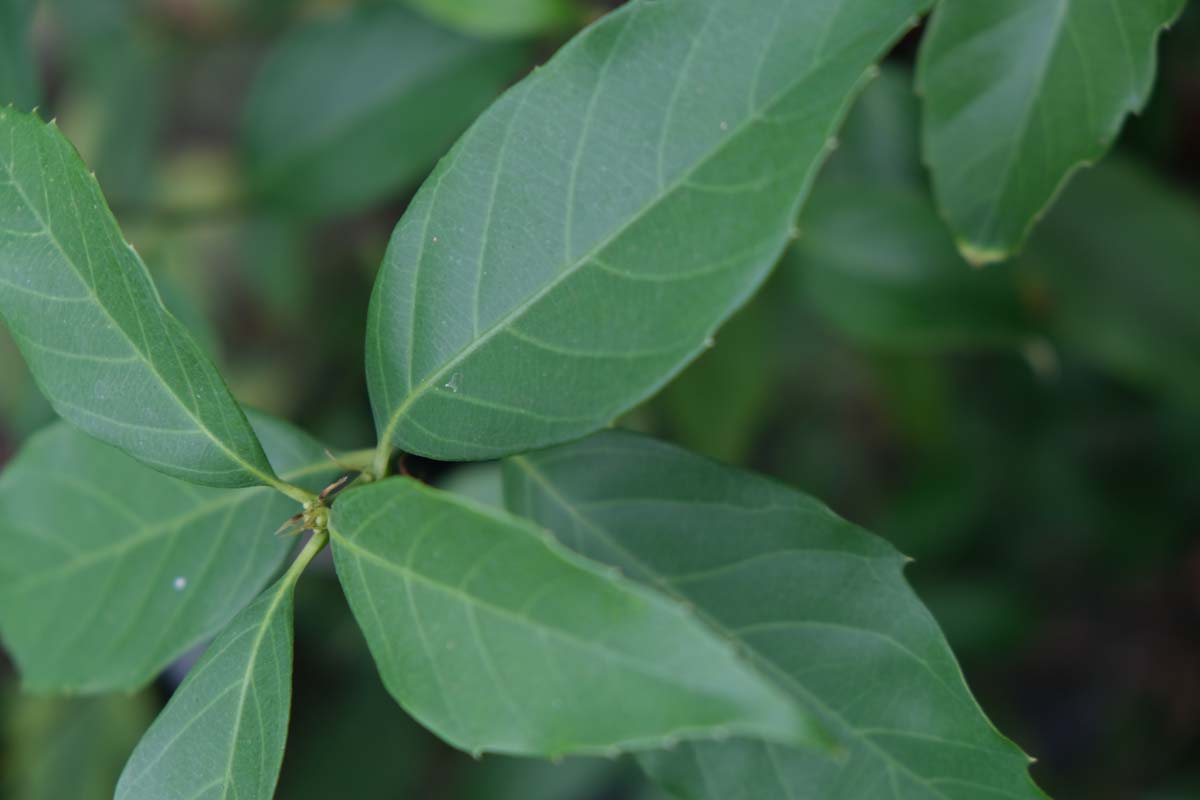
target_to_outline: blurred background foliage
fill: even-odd
[[[767,286],[721,332],[713,348],[661,395],[622,421],[726,461],[758,469],[819,497],[917,559],[908,575],[940,620],[980,700],[1000,727],[1040,759],[1034,775],[1057,798],[1178,800],[1200,797],[1200,11],[1194,2],[1162,44],[1159,84],[1150,108],[1128,126],[1111,158],[1073,179],[1020,259],[978,271],[964,264],[934,209],[919,154],[918,106],[910,71],[920,30],[901,43],[857,104],[798,224],[798,239]],[[56,118],[92,166],[126,232],[147,261],[169,306],[203,339],[242,401],[301,423],[335,447],[363,447],[374,441],[361,367],[366,300],[391,229],[432,164],[491,99],[612,3],[576,0],[0,0],[0,99]],[[300,589],[294,722],[278,796],[482,800],[663,800],[626,761],[572,760],[559,764],[455,754],[416,727],[383,691],[335,583],[317,574]],[[20,800],[108,798],[125,757],[181,674],[177,668],[139,695],[65,699],[26,696],[0,652],[0,795]],[[0,464],[51,416],[5,333],[0,329]],[[407,468],[452,489],[496,501],[496,469],[413,462]]]

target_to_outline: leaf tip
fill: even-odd
[[[980,247],[970,242],[960,239],[956,244],[961,255],[974,268],[980,268],[1006,260],[1010,253],[1007,249],[999,247]]]

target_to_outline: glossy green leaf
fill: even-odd
[[[12,104],[21,109],[30,110],[37,102],[38,92],[35,65],[30,40],[32,18],[35,7],[34,0],[0,0],[0,106]]]
[[[34,437],[0,476],[0,630],[6,647],[18,664],[26,689],[83,691],[130,690],[147,682],[170,662],[221,627],[267,583],[294,544],[272,535],[272,531],[296,510],[295,503],[264,487],[235,490],[204,489],[163,475],[61,423]],[[281,473],[315,489],[337,472],[319,445],[289,426],[256,415],[256,426]]]
[[[1196,311],[1200,292],[1200,201],[1181,193],[1132,162],[1115,160],[1081,174],[1030,241],[1028,256],[1020,265],[1043,297],[1054,339],[1112,373],[1193,403],[1200,400],[1200,314]]]
[[[133,695],[103,695],[94,697],[64,698],[27,695],[14,696],[3,726],[4,768],[0,773],[0,796],[10,800],[110,800],[122,768],[140,737],[152,721],[156,706],[148,693]]]
[[[489,37],[509,37],[524,36],[562,28],[580,16],[574,0],[407,0],[408,3],[434,19],[473,35]]]
[[[299,570],[293,570],[234,618],[191,671],[135,749],[117,785],[114,800],[161,800],[165,798],[239,798],[243,800],[271,800],[284,754],[290,708],[293,647],[293,613],[294,589]]]
[[[1104,155],[1129,113],[1141,110],[1152,88],[1155,68],[1155,44],[1161,30],[1179,14],[1187,0],[941,0],[921,49],[918,78],[925,101],[924,147],[942,214],[949,220],[965,256],[976,264],[1000,260],[1015,251],[1073,170]]]
[[[752,740],[695,743],[643,756],[644,766],[672,792],[685,800],[766,800],[811,797],[826,800],[893,798],[1042,798],[1029,778],[1027,758],[991,726],[974,701],[936,624],[901,576],[905,559],[888,544],[843,520],[816,501],[774,482],[707,461],[674,447],[626,432],[607,432],[575,444],[511,459],[506,466],[506,496],[511,507],[544,525],[574,551],[624,570],[630,577],[694,607],[698,616],[801,704],[808,707],[842,740],[849,754],[840,760]]]
[[[527,55],[521,45],[481,42],[441,28],[397,6],[385,5],[352,9],[342,14],[320,18],[284,37],[268,56],[252,88],[240,135],[252,186],[268,203],[286,210],[317,215],[354,211],[425,175],[431,165],[516,74]]]
[[[331,530],[337,572],[387,687],[406,710],[448,742],[468,751],[552,756],[570,753],[605,753],[665,745],[680,738],[744,733],[808,744],[825,742],[791,701],[739,661],[733,650],[711,637],[682,607],[571,554],[536,528],[509,515],[402,477],[347,492],[334,506]]]
[[[60,415],[95,436],[170,475],[213,486],[244,486],[278,481],[250,425],[210,361],[179,322],[164,308],[142,261],[122,237],[97,184],[67,140],[53,127],[28,114],[0,109],[0,310],[40,387]]]
[[[486,458],[572,438],[599,428],[655,391],[697,354],[714,331],[759,285],[784,248],[806,188],[865,72],[927,3],[911,0],[633,0],[582,33],[488,110],[439,165],[399,222],[378,277],[368,321],[367,371],[381,443],[441,459]]]

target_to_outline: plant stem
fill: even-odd
[[[285,584],[294,584],[307,566],[326,545],[329,539],[328,531],[323,530],[315,532],[285,573],[284,580]]]
[[[351,451],[346,453],[336,454],[335,463],[356,471],[367,473],[373,471],[373,461],[376,451],[372,448]]]
[[[374,454],[374,462],[372,470],[376,479],[380,480],[387,476],[387,466],[392,454],[392,449],[385,439],[381,441]]]
[[[264,477],[265,482],[270,486],[286,496],[294,500],[303,505],[314,503],[317,499],[316,495],[302,488],[278,479]]]

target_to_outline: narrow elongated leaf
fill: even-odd
[[[634,0],[582,33],[488,110],[436,169],[397,226],[376,285],[368,323],[367,365],[372,401],[382,443],[446,460],[490,457],[574,437],[599,428],[653,392],[699,352],[716,327],[756,289],[784,248],[802,197],[857,86],[870,65],[926,4],[918,0]]]
[[[170,475],[213,486],[245,486],[277,480],[248,421],[214,367],[180,323],[166,311],[140,258],[123,239],[97,185],[68,141],[53,127],[28,114],[0,109],[0,310],[40,387],[59,414],[86,431]]]
[[[275,206],[302,213],[323,214],[355,210],[420,177],[514,76],[525,57],[525,48],[514,44],[485,43],[442,29],[397,6],[381,5],[320,19],[283,38],[267,59],[251,91],[242,130],[243,147],[254,189]]]
[[[30,45],[31,22],[34,9],[34,0],[0,0],[0,106],[12,104],[27,111],[36,105],[38,92],[33,57]]]
[[[561,28],[580,15],[574,0],[408,0],[409,4],[441,22],[472,34],[482,36],[523,36]]]
[[[284,752],[290,708],[293,647],[293,603],[296,574],[290,573],[234,618],[197,663],[135,749],[117,785],[115,800],[160,800],[170,798],[270,800],[273,796]]]
[[[810,744],[824,741],[788,698],[742,664],[731,649],[709,635],[684,608],[577,557],[522,520],[402,477],[347,492],[334,506],[331,530],[337,572],[389,691],[416,718],[452,744],[467,750],[536,755],[613,752],[618,749],[660,746],[681,737],[741,733]]]
[[[295,503],[263,487],[234,490],[205,489],[163,475],[60,422],[31,440],[0,477],[0,631],[28,689],[84,691],[129,690],[148,682],[167,664],[221,627],[263,587],[285,557],[293,542],[273,536],[272,531],[296,510]],[[257,428],[282,473],[314,489],[336,470],[317,444],[289,426],[256,415]]]
[[[964,254],[976,264],[1000,260],[1018,248],[1033,224],[1075,167],[1100,158],[1112,142],[1128,113],[1140,110],[1152,89],[1155,67],[1155,44],[1160,31],[1179,14],[1187,0],[941,0],[921,49],[918,79],[924,95],[924,154],[932,170],[939,205],[954,229]]]
[[[994,730],[975,703],[936,624],[901,577],[904,558],[888,544],[842,520],[818,502],[773,482],[716,464],[653,440],[621,432],[606,432],[576,444],[516,458],[506,464],[506,495],[510,506],[543,524],[573,550],[622,569],[631,577],[691,604],[713,630],[734,644],[797,702],[809,707],[848,746],[848,758],[839,761],[752,740],[695,744],[643,757],[648,770],[677,796],[691,800],[768,800],[807,797],[835,800],[891,798],[1042,798],[1028,776],[1026,756]]]

